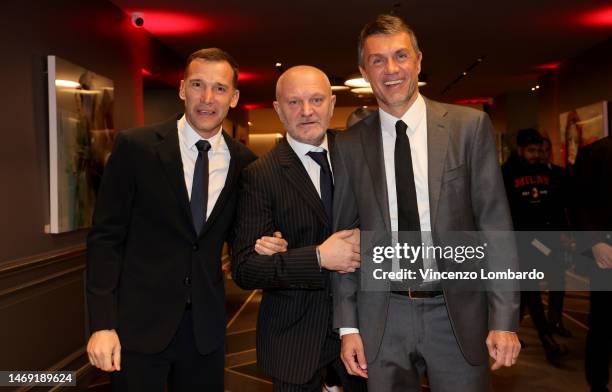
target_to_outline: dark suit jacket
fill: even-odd
[[[277,147],[251,165],[244,171],[237,213],[236,236],[233,248],[232,270],[234,279],[238,285],[246,289],[264,289],[257,326],[257,354],[259,367],[273,377],[289,383],[304,383],[312,377],[318,366],[321,351],[330,323],[331,300],[328,288],[329,271],[319,269],[315,248],[330,235],[331,226],[318,193],[300,160],[285,139]],[[288,251],[270,256],[260,256],[253,250],[257,239],[265,235],[270,235],[279,230],[288,242]],[[332,149],[333,135],[328,131],[328,144]]]
[[[492,123],[485,113],[463,107],[426,100],[429,198],[432,231],[435,242],[437,234],[458,231],[503,231],[507,234],[513,228],[495,148]],[[370,245],[364,243],[364,231],[390,232],[391,228],[379,114],[375,113],[336,137],[334,161],[335,184],[334,205],[334,231],[359,225],[362,232],[362,249]],[[512,282],[504,286],[489,287],[488,293],[480,289],[476,291],[454,290],[444,286],[446,304],[455,336],[467,361],[473,364],[482,364],[488,359],[485,341],[488,330],[516,331],[518,327],[518,286]],[[334,275],[334,327],[355,327],[360,329],[367,361],[373,361],[378,353],[386,323],[389,300],[389,287],[364,292],[359,271],[355,273]],[[517,269],[516,250],[512,241],[501,241],[496,238],[491,241],[487,251],[490,270]],[[438,270],[445,269],[438,259]],[[498,247],[502,243],[506,245],[505,250]],[[362,256],[362,270],[367,269],[364,265]]]
[[[612,136],[608,136],[580,149],[576,159],[575,176],[573,183],[573,222],[577,230],[588,231],[584,233],[578,232],[576,236],[578,244],[578,256],[576,262],[579,267],[586,267],[587,271],[593,274],[592,279],[603,273],[595,264],[590,248],[598,242],[604,242],[612,245],[612,206],[610,202],[612,198]],[[602,287],[593,287],[594,281],[591,282],[593,290],[608,290],[610,275],[607,271]]]
[[[227,238],[233,223],[239,172],[256,157],[245,147],[223,132],[231,157],[226,183],[212,212],[198,237],[193,226],[178,141],[177,117],[164,123],[120,132],[113,151],[105,170],[94,213],[93,225],[87,240],[87,295],[91,331],[117,329],[123,349],[146,353],[155,353],[163,350],[169,343],[177,330],[183,314],[189,289],[185,278],[191,270],[192,309],[196,342],[200,353],[207,353],[223,345],[225,334],[225,304],[223,275],[221,269],[221,255],[223,243]]]

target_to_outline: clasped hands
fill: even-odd
[[[356,229],[339,231],[330,236],[319,246],[320,264],[322,268],[341,273],[355,272],[360,266],[360,232],[358,228]],[[261,255],[271,256],[275,254],[287,251],[288,247],[287,241],[283,238],[281,233],[277,231],[271,236],[264,236],[257,240],[254,248],[257,253]]]

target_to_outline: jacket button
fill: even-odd
[[[187,286],[191,286],[191,277],[187,276],[188,277],[185,277],[184,281],[184,285]]]
[[[195,245],[194,243],[192,247],[193,251],[197,251],[199,250],[199,246],[197,243]]]

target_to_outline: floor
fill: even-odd
[[[543,350],[528,315],[523,321],[519,335],[527,345],[522,351],[516,366],[499,370],[493,373],[493,383],[495,392],[522,392],[529,391],[570,392],[589,391],[584,378],[584,345],[587,328],[586,323],[588,308],[588,295],[584,292],[572,292],[567,294],[565,306],[565,326],[573,332],[573,338],[558,338],[559,341],[566,344],[570,351],[560,368],[553,367],[545,359]],[[227,280],[227,295],[228,323],[226,342],[226,391],[247,392],[272,392],[272,386],[270,379],[260,372],[256,366],[255,347],[255,331],[257,312],[261,296],[259,291],[244,291],[235,286],[232,281]],[[110,390],[107,377],[101,374],[90,387],[89,391],[101,392]]]

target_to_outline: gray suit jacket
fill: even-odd
[[[435,239],[437,232],[462,231],[505,231],[505,235],[511,235],[512,223],[500,170],[496,157],[493,128],[489,117],[483,112],[463,107],[426,100],[429,196],[432,231]],[[334,231],[358,226],[363,231],[391,231],[379,114],[375,113],[337,136],[334,163],[335,190],[334,199]],[[488,360],[485,340],[489,330],[517,331],[518,327],[518,311],[519,303],[518,286],[513,282],[507,282],[482,290],[466,291],[444,286],[446,304],[454,332],[466,360],[473,364],[481,364]],[[351,327],[359,328],[365,347],[366,359],[371,363],[377,356],[385,327],[390,294],[388,290],[363,291],[359,271],[351,274],[334,274],[334,328]],[[494,269],[505,270],[505,266],[517,271],[516,249],[512,240],[506,242],[503,258],[496,257]],[[488,249],[488,254],[495,255],[495,249]]]

